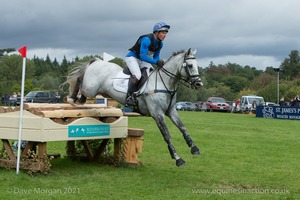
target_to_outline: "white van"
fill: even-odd
[[[260,96],[252,95],[248,95],[246,96],[242,96],[240,100],[240,108],[242,112],[250,111],[254,111],[256,110],[256,106],[259,105],[264,105],[265,103],[264,98]]]

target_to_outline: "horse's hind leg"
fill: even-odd
[[[192,139],[187,131],[180,118],[177,112],[174,107],[170,112],[166,113],[167,115],[171,120],[178,128],[182,133],[185,140],[187,144],[191,149],[191,153],[195,155],[199,155],[200,154],[200,150],[199,149],[194,143]]]
[[[86,95],[85,97],[82,93],[78,101],[78,103],[83,104],[85,103],[87,98],[86,99]]]
[[[78,78],[77,79],[75,86],[71,95],[68,100],[69,103],[73,104],[77,102],[78,100],[78,103],[83,104],[86,102],[86,98],[82,93],[79,99],[78,99],[77,95],[78,97],[78,93],[82,84],[82,78],[80,77]]]
[[[170,134],[165,121],[164,117],[161,115],[155,115],[157,116],[153,116],[153,117],[156,122],[159,129],[163,136],[165,141],[168,145],[168,149],[172,158],[176,160],[176,165],[179,166],[183,166],[185,165],[185,161],[181,158],[178,155],[175,150],[175,148],[173,144],[172,143]]]
[[[71,95],[68,100],[68,102],[72,104],[76,102],[78,99],[78,97],[77,97],[81,84],[82,80],[81,82],[81,78],[77,78],[76,83]]]

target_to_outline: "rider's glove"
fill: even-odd
[[[158,60],[156,64],[158,68],[162,68],[164,64],[164,61],[162,60]]]

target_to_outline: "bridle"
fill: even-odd
[[[186,53],[185,56],[184,61],[180,70],[181,71],[184,67],[186,74],[187,72],[188,78],[187,76],[185,80],[182,76],[182,79],[186,82],[190,83],[190,85],[193,85],[196,81],[197,83],[197,79],[193,79],[196,78],[198,77],[199,79],[199,74],[191,75],[190,72],[189,68],[192,68],[193,65],[192,64],[188,64],[187,61],[188,60],[193,60],[197,59],[193,56],[189,56],[189,58]]]
[[[164,68],[156,69],[158,70],[157,72],[159,75],[165,87],[167,88],[161,75],[160,71],[164,72],[166,75],[177,80],[179,80],[179,83],[187,87],[189,87],[191,86],[198,81],[197,77],[200,78],[199,74],[191,75],[189,68],[190,68],[194,65],[187,63],[187,60],[192,60],[197,59],[193,56],[187,55],[187,52],[184,56],[184,58],[183,62],[179,71],[181,72],[184,69],[186,73],[189,76],[185,77],[179,76],[174,74],[171,72],[170,72]],[[189,84],[186,84],[187,83]]]
[[[179,71],[180,71],[180,74],[183,68],[188,76],[189,77],[183,77],[175,74],[169,71],[164,68],[157,68],[153,71],[151,73],[148,77],[149,78],[154,72],[156,76],[155,87],[153,93],[168,93],[171,97],[168,108],[170,108],[173,98],[177,92],[179,85],[173,90],[170,90],[167,86],[162,76],[161,72],[162,72],[171,78],[180,81],[178,82],[187,87],[189,87],[196,83],[200,79],[199,74],[197,75],[191,75],[190,72],[189,68],[191,68],[191,64],[189,64],[188,65],[187,60],[196,59],[194,56],[188,56],[187,52],[184,56],[184,59]],[[166,89],[157,89],[158,75],[161,80],[165,88]],[[198,78],[198,79],[195,78],[199,77]],[[149,94],[153,92],[148,93]]]

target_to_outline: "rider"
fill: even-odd
[[[160,69],[164,65],[164,61],[160,59],[160,51],[163,46],[163,42],[162,42],[165,38],[169,30],[170,26],[163,22],[159,22],[154,25],[153,29],[153,33],[148,34],[140,36],[136,42],[134,46],[129,49],[131,51],[125,56],[125,61],[132,75],[129,80],[128,89],[125,101],[125,106],[133,106],[137,103],[134,94],[137,89],[138,83],[141,78],[141,68],[150,68],[153,66],[150,64],[156,64]]]

